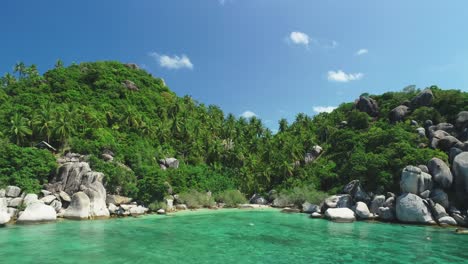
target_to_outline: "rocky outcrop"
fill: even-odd
[[[305,213],[311,214],[315,212],[319,212],[318,213],[321,211],[320,206],[314,204],[308,203],[310,202],[306,202],[302,204],[302,212]]]
[[[411,105],[413,109],[415,109],[422,106],[430,106],[434,97],[432,92],[430,89],[426,89],[424,90],[411,100]]]
[[[373,117],[377,117],[379,114],[379,108],[377,102],[373,99],[369,97],[361,96],[360,96],[356,103],[356,109],[360,110],[359,111],[367,113],[369,116]]]
[[[389,118],[392,123],[403,121],[405,117],[409,112],[409,107],[404,105],[401,105],[391,110]]]
[[[323,148],[317,145],[313,146],[313,147],[311,152],[307,152],[304,157],[304,163],[307,164],[312,162],[318,158],[323,151]]]
[[[254,194],[250,199],[249,202],[252,204],[259,204],[263,205],[267,204],[267,200],[262,196],[258,194]]]
[[[128,80],[126,80],[122,82],[122,85],[128,89],[132,91],[138,91],[139,89],[136,84],[132,81]]]
[[[373,199],[371,204],[370,211],[371,212],[375,214],[379,214],[378,213],[379,208],[383,206],[386,200],[384,195],[376,195]]]
[[[363,219],[367,219],[371,218],[371,213],[369,210],[368,206],[363,202],[357,202],[355,208],[355,214],[356,214],[358,218]]]
[[[468,127],[468,111],[461,111],[457,116],[456,122],[456,126],[460,131]]]
[[[371,199],[370,197],[361,185],[360,181],[358,180],[354,180],[350,182],[343,188],[343,193],[348,194],[352,197],[354,202],[358,202],[360,201],[365,203],[369,203]]]
[[[351,209],[347,208],[330,208],[326,210],[325,215],[327,218],[333,221],[343,223],[354,222],[356,219],[354,213]]]
[[[433,189],[430,195],[431,200],[439,204],[445,208],[446,209],[448,209],[450,205],[448,195],[441,189],[439,188]]]
[[[5,224],[9,222],[11,218],[10,214],[8,213],[7,206],[7,199],[5,198],[0,198],[0,226]]]
[[[380,219],[383,221],[394,221],[395,219],[395,213],[393,209],[388,207],[379,207],[378,212],[379,219]]]
[[[433,218],[422,198],[412,193],[405,193],[397,198],[396,205],[396,216],[399,221],[407,223],[429,224],[433,224],[435,223]]]
[[[89,197],[83,192],[77,192],[72,196],[70,205],[69,206],[65,211],[64,216],[64,218],[75,219],[88,219],[90,216],[90,202],[91,204]]]
[[[402,192],[407,193],[418,194],[418,195],[427,190],[431,190],[433,185],[431,175],[426,173],[422,172],[420,168],[413,166],[406,166],[403,170],[401,177],[400,186]]]
[[[17,222],[21,223],[34,222],[55,221],[57,217],[56,212],[54,208],[48,205],[46,205],[40,202],[33,202],[27,206],[25,210],[18,218]]]
[[[434,158],[429,161],[427,166],[429,170],[429,172],[432,176],[435,183],[439,184],[442,188],[450,188],[452,184],[453,178],[452,174],[449,167],[445,164],[445,162],[437,158]]]
[[[132,216],[145,214],[148,210],[149,209],[144,207],[140,205],[139,206],[133,207],[129,210],[129,211]]]
[[[348,194],[342,194],[340,195],[334,195],[329,197],[325,200],[325,204],[327,207],[328,208],[350,208],[353,206],[352,197]]]

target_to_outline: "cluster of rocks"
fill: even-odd
[[[86,156],[73,153],[69,153],[57,160],[59,166],[57,172],[50,183],[46,184],[40,194],[36,194],[23,192],[19,187],[13,186],[9,186],[4,190],[0,190],[0,224],[4,224],[15,220],[19,223],[30,222],[55,221],[58,217],[72,219],[86,219],[107,218],[111,215],[122,216],[133,215],[131,216],[140,215],[146,213],[148,209],[133,202],[131,198],[115,195],[108,195],[103,184],[104,175],[99,172],[92,171],[88,162]],[[114,155],[110,153],[102,153],[110,156]]]

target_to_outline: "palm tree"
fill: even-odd
[[[38,128],[39,135],[44,136],[47,138],[47,142],[50,142],[50,138],[52,135],[53,126],[54,122],[53,112],[52,112],[50,104],[49,104],[42,106],[38,113],[33,119],[33,126]]]
[[[280,132],[285,132],[287,130],[288,126],[288,121],[284,118],[282,118],[279,122],[279,132],[282,133]]]
[[[3,77],[2,77],[0,82],[2,86],[6,87],[7,86],[11,85],[12,84],[16,81],[16,78],[12,75],[9,73],[8,73]]]
[[[20,62],[16,63],[16,64],[14,68],[14,72],[19,74],[19,78],[23,78],[26,70],[26,67],[24,63],[23,62]]]
[[[58,59],[55,64],[55,68],[63,68],[64,65],[62,60],[60,59]]]
[[[57,136],[60,141],[61,145],[66,145],[70,137],[73,133],[75,130],[72,120],[71,114],[70,111],[64,111],[59,114],[55,122],[54,123],[54,134]]]
[[[13,117],[10,121],[11,124],[10,131],[11,134],[15,140],[17,145],[22,145],[24,141],[25,138],[32,135],[32,131],[29,126],[29,121],[28,119],[23,117],[19,114],[15,113]]]

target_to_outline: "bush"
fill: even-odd
[[[209,194],[199,192],[195,190],[190,190],[187,192],[181,193],[179,194],[179,198],[182,202],[182,203],[186,204],[188,208],[195,209],[205,207],[210,207],[214,205],[215,203],[213,197],[208,195]]]
[[[160,209],[164,209],[166,212],[167,208],[167,204],[164,202],[158,201],[154,201],[156,202],[150,203],[148,207],[151,212],[156,212]]]
[[[235,207],[239,204],[247,203],[247,200],[243,194],[238,190],[225,190],[217,195],[216,197],[216,201],[222,203],[224,203],[226,207]]]
[[[281,191],[278,197],[282,204],[293,204],[296,206],[300,207],[304,202],[308,202],[314,204],[320,204],[328,195],[328,194],[317,190],[311,186],[306,186],[302,187],[296,187],[292,189],[286,190]]]

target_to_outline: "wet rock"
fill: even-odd
[[[351,209],[347,208],[330,208],[326,210],[325,215],[327,218],[333,221],[343,223],[354,222],[356,219],[354,213]]]
[[[319,212],[321,211],[320,206],[314,204],[308,203],[310,202],[306,202],[302,204],[302,212],[310,214],[314,212]]]
[[[371,217],[371,214],[367,205],[363,202],[357,202],[356,204],[355,211],[356,215],[361,219],[367,219]]]
[[[449,216],[445,216],[441,218],[438,221],[440,225],[447,225],[456,226],[457,224],[456,220],[453,218]]]

